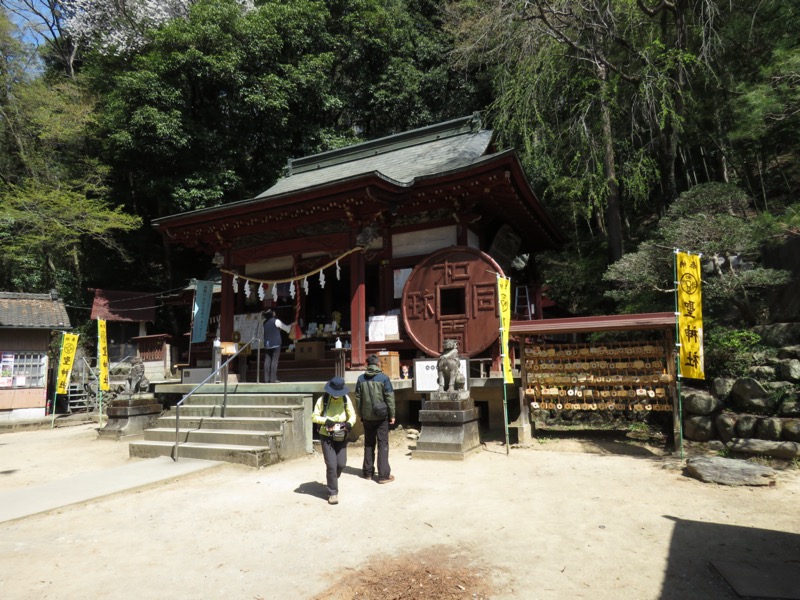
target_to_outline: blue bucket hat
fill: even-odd
[[[334,397],[340,397],[345,395],[349,393],[349,390],[345,384],[344,379],[340,377],[334,377],[328,381],[324,388],[325,392]]]

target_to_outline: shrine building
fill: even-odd
[[[523,320],[542,318],[541,289],[535,266],[537,252],[559,248],[564,239],[533,193],[515,150],[498,151],[493,142],[493,132],[482,128],[478,113],[474,115],[307,157],[289,160],[285,177],[254,198],[157,219],[153,224],[169,243],[196,249],[211,255],[222,273],[217,334],[221,340],[249,341],[239,325],[244,315],[254,316],[271,306],[283,322],[299,324],[303,340],[289,340],[280,366],[288,371],[302,344],[317,344],[310,357],[322,360],[338,339],[346,350],[348,370],[363,370],[368,354],[383,352],[398,357],[398,365],[410,365],[414,358],[438,356],[444,339],[458,339],[461,356],[482,360],[488,371],[498,371],[499,313],[496,276],[512,276],[512,297]],[[252,363],[239,374],[240,381],[255,381]]]

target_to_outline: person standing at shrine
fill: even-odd
[[[375,452],[377,444],[378,483],[383,484],[394,481],[389,462],[389,425],[395,423],[395,401],[393,389],[390,379],[381,369],[379,356],[373,354],[367,358],[367,370],[359,376],[355,388],[356,410],[364,425],[364,456],[361,476],[369,480],[373,477],[375,468]]]
[[[263,324],[264,350],[265,355],[264,362],[264,380],[268,383],[279,383],[277,377],[277,373],[282,342],[280,330],[290,333],[290,326],[283,323],[275,314],[273,310],[270,308],[261,313],[265,319]]]

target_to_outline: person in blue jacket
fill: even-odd
[[[313,423],[319,425],[320,440],[322,452],[326,467],[326,479],[329,504],[338,504],[338,480],[346,465],[348,437],[351,430],[356,421],[356,413],[343,378],[334,376],[325,386],[324,393],[316,402],[312,418]]]

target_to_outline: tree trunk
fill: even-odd
[[[604,154],[604,172],[608,188],[608,194],[606,212],[606,225],[608,241],[609,264],[614,263],[622,258],[623,251],[621,205],[619,185],[617,180],[612,131],[610,108],[608,104],[607,87],[607,75],[605,67],[600,66],[598,70],[601,83],[601,101],[602,139]]]

